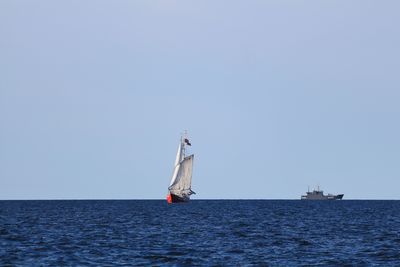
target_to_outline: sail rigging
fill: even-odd
[[[182,142],[181,142],[178,147],[178,149],[175,161],[174,169],[170,184],[170,186],[174,183],[177,177],[177,176],[179,169],[181,160],[182,162],[182,157],[184,153],[183,148]]]
[[[193,161],[194,155],[190,155],[190,156],[184,158],[184,159],[179,165],[177,174],[174,178],[172,183],[169,188],[169,189],[172,193],[181,194],[188,194],[191,190],[192,173],[193,165]]]
[[[174,168],[170,183],[168,188],[169,190],[169,197],[173,197],[171,195],[179,197],[183,199],[183,201],[188,201],[191,194],[196,194],[191,190],[192,176],[194,155],[192,154],[186,157],[186,145],[191,146],[190,140],[186,136],[181,138],[180,142],[176,156]]]

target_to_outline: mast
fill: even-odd
[[[180,165],[185,156],[184,145],[183,138],[181,134],[181,138],[180,142],[176,156],[173,173],[171,179],[169,187],[174,183],[177,178],[178,173],[180,168]]]
[[[188,134],[186,129],[183,134],[181,136],[181,143],[183,147],[183,151],[182,152],[183,155],[182,160],[186,157],[186,144],[185,140],[188,140]]]
[[[174,170],[169,187],[168,188],[170,193],[181,196],[189,196],[195,193],[191,189],[192,174],[193,164],[194,155],[192,154],[186,157],[186,145],[191,146],[191,144],[188,138],[187,131],[185,131],[181,136],[180,142],[176,158]]]
[[[181,135],[181,139],[182,151],[182,156],[181,161],[185,158],[186,154],[186,144],[185,144],[183,135]]]

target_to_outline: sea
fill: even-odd
[[[400,201],[354,200],[328,201],[276,200],[193,200],[189,203],[168,205],[165,200],[40,200],[36,201],[0,201],[0,266],[400,266]]]

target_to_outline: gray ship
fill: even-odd
[[[318,189],[311,192],[309,189],[307,193],[306,191],[306,195],[302,195],[301,198],[301,200],[340,200],[343,198],[344,194],[333,195],[333,194],[324,195],[322,190],[319,189],[319,185],[318,188]]]

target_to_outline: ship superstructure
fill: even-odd
[[[316,191],[315,188],[311,193],[309,189],[306,193],[306,195],[301,195],[301,200],[340,200],[343,198],[344,194],[333,195],[333,194],[324,195],[323,191],[321,189],[320,191],[319,185]]]

